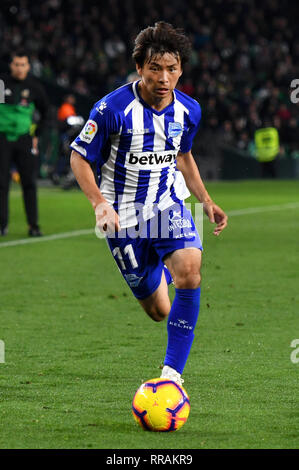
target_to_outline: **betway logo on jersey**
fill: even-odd
[[[177,152],[165,151],[160,152],[143,152],[141,153],[127,152],[126,156],[126,160],[125,167],[148,169],[152,169],[155,167],[161,168],[170,166],[175,160],[177,156]]]

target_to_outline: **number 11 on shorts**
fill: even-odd
[[[132,245],[133,244],[129,244],[128,246],[127,244],[123,250],[123,255],[128,255],[129,260],[133,269],[137,269],[138,265],[134,252]],[[117,258],[120,264],[122,270],[126,270],[127,269],[122,255],[121,250],[119,247],[115,247],[112,252],[113,256]]]

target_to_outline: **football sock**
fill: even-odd
[[[196,289],[175,289],[176,291],[175,297],[169,314],[167,326],[168,336],[168,341],[164,363],[164,365],[167,365],[171,367],[181,374],[182,373],[188,358],[194,337],[194,328],[195,328],[199,312],[200,302],[200,287]]]
[[[168,285],[172,283],[173,281],[172,277],[167,267],[164,264],[164,272],[166,280],[166,281]]]

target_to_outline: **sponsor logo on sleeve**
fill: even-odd
[[[92,120],[88,120],[81,132],[79,138],[80,136],[80,140],[85,142],[87,143],[91,143],[95,136],[97,132],[98,128],[98,126],[96,122]]]

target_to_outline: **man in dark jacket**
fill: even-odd
[[[7,232],[9,214],[8,205],[8,199],[11,165],[14,163],[20,175],[23,192],[24,204],[29,228],[28,236],[42,236],[38,222],[37,187],[36,183],[38,167],[38,138],[45,123],[48,109],[48,101],[44,90],[34,77],[29,75],[30,65],[28,56],[25,51],[19,51],[12,54],[10,66],[10,74],[0,74],[0,78],[4,83],[4,90],[5,100],[4,104],[0,104],[0,235],[4,236]],[[34,111],[39,112],[40,118],[34,134],[32,134]]]

